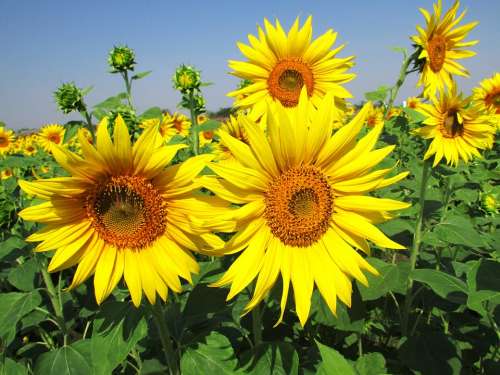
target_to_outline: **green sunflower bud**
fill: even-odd
[[[126,46],[115,46],[110,52],[108,58],[108,63],[112,70],[110,71],[113,73],[124,72],[130,70],[134,70],[134,65],[136,64],[134,51],[130,48]]]
[[[54,93],[54,96],[59,109],[65,114],[75,111],[81,111],[85,109],[85,106],[83,102],[83,98],[84,94],[82,90],[77,87],[73,82],[72,82],[62,84]]]
[[[189,90],[198,89],[201,83],[201,79],[200,72],[191,66],[187,66],[183,64],[177,69],[173,77],[173,85],[175,89],[180,91],[184,93]]]
[[[497,214],[499,210],[500,206],[500,204],[495,194],[488,193],[482,195],[481,201],[483,209],[488,213],[493,214]]]

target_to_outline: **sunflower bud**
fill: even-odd
[[[500,204],[495,194],[488,193],[482,195],[481,204],[482,202],[482,207],[484,211],[490,214],[497,214],[499,210],[500,206]]]
[[[198,89],[201,83],[201,79],[200,72],[191,66],[187,66],[183,64],[177,69],[173,77],[173,82],[174,88],[182,93],[191,90]]]
[[[124,72],[130,70],[134,70],[134,65],[136,64],[134,51],[130,48],[126,46],[115,46],[109,53],[108,59],[108,63],[112,70],[110,71],[113,73]]]
[[[83,102],[83,97],[84,95],[81,89],[80,89],[72,82],[62,84],[54,93],[54,96],[59,109],[65,114],[75,111],[81,111],[85,109],[85,106]]]

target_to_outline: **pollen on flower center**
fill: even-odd
[[[432,71],[436,73],[440,71],[443,65],[445,60],[446,50],[446,40],[442,35],[438,35],[430,39],[428,43],[428,51],[430,62],[430,67]]]
[[[137,176],[119,176],[112,177],[104,183],[97,186],[88,196],[86,200],[86,211],[100,237],[110,244],[120,248],[144,248],[165,232],[165,204],[159,192],[144,178]]]
[[[268,82],[269,92],[273,97],[281,102],[284,107],[293,107],[297,105],[301,90],[304,85],[306,86],[308,95],[312,95],[314,87],[314,78],[311,69],[304,63],[300,61],[290,60],[282,60],[276,64],[276,65],[269,75]]]
[[[273,235],[280,239],[282,243],[292,246],[306,247],[318,241],[328,229],[333,207],[333,195],[329,184],[325,176],[318,168],[311,166],[301,166],[288,170],[275,179],[270,185],[265,195],[266,206],[264,215]]]
[[[48,136],[48,140],[54,143],[55,143],[59,144],[61,140],[60,136],[57,134],[51,134]]]
[[[447,116],[444,120],[441,128],[441,132],[445,138],[453,138],[457,136],[462,136],[464,129],[463,123],[461,123],[458,117],[458,112],[454,111],[450,111]]]
[[[6,137],[0,136],[0,146],[3,146],[8,144],[8,139]]]

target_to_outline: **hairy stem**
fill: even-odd
[[[254,342],[254,347],[258,347],[257,346],[262,343],[262,322],[261,320],[262,316],[260,307],[259,303],[252,311],[252,327]]]
[[[396,82],[390,91],[390,96],[388,104],[386,110],[386,115],[388,114],[393,105],[399,91],[404,82],[406,77],[410,73],[407,71],[409,65],[413,59],[413,55],[408,57],[406,52],[403,52],[404,56],[403,63],[400,70],[399,76]]]
[[[197,119],[195,108],[194,97],[194,92],[190,89],[189,96],[189,105],[191,124],[191,138],[192,148],[194,155],[198,155],[199,153],[199,139]]]
[[[155,303],[157,304],[151,306],[152,313],[154,321],[156,325],[160,335],[160,339],[162,344],[164,353],[169,369],[170,375],[180,375],[179,365],[177,359],[176,354],[173,347],[171,336],[168,326],[164,318],[162,305],[159,303]]]

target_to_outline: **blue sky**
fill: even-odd
[[[176,66],[182,63],[193,64],[202,70],[202,78],[215,84],[204,90],[210,110],[230,105],[231,100],[224,95],[234,88],[238,80],[228,74],[227,59],[242,59],[235,42],[246,41],[247,34],[256,32],[256,24],[263,24],[263,17],[279,18],[287,29],[298,15],[304,20],[310,13],[313,17],[314,35],[318,36],[330,28],[339,32],[338,43],[348,43],[341,56],[355,55],[357,78],[347,85],[357,100],[362,100],[364,92],[370,91],[383,84],[392,85],[398,73],[402,57],[390,48],[396,46],[411,48],[408,36],[415,33],[415,25],[424,23],[417,7],[431,8],[432,0],[324,1],[192,1],[122,1],[2,0],[0,4],[0,46],[3,53],[0,59],[0,119],[12,128],[37,127],[50,122],[64,122],[79,116],[75,115],[66,116],[58,113],[51,93],[63,82],[74,81],[81,87],[95,86],[85,100],[91,106],[123,90],[123,84],[119,76],[108,73],[107,54],[112,45],[124,43],[135,49],[138,63],[136,71],[153,70],[151,75],[137,83],[133,89],[133,96],[139,112],[152,106],[174,109],[179,99],[171,85],[171,76]],[[500,70],[500,29],[498,25],[500,0],[464,0],[461,7],[470,9],[464,21],[480,20],[480,24],[468,39],[479,39],[480,43],[474,48],[478,55],[463,62],[471,74],[471,79],[459,80],[460,87],[467,92],[482,79]],[[416,77],[412,76],[405,84],[398,99],[417,94],[415,87]],[[444,0],[445,7],[449,7],[453,1]]]

